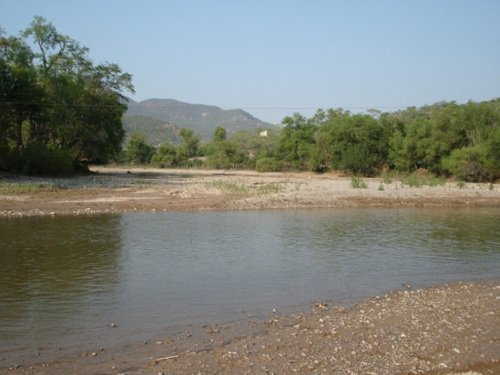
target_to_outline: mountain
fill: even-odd
[[[181,142],[178,136],[179,129],[176,125],[160,120],[151,117],[139,115],[125,115],[122,120],[124,130],[126,135],[125,140],[125,144],[127,141],[129,136],[135,133],[140,133],[144,135],[147,143],[151,145],[158,145],[167,142],[174,144]]]
[[[135,129],[139,130],[141,126],[140,119],[144,120],[144,127],[150,129],[155,119],[160,122],[156,122],[153,128],[157,130],[159,126],[167,124],[180,128],[186,128],[191,129],[205,140],[211,139],[214,131],[217,126],[225,127],[229,135],[240,130],[249,130],[261,128],[273,128],[274,125],[261,121],[248,113],[240,109],[224,110],[218,107],[207,105],[186,103],[171,99],[149,99],[141,102],[136,102],[130,99],[128,103],[128,109],[124,117],[124,122],[132,122]],[[129,119],[133,116],[133,120]]]

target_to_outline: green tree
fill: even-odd
[[[387,164],[389,148],[389,141],[390,129],[385,128],[379,121],[368,115],[351,115],[347,113],[340,116],[333,117],[328,123],[324,125],[320,139],[319,146],[328,151],[328,157],[324,159],[335,169],[347,171],[358,174],[369,175],[373,175],[377,173]]]
[[[0,120],[0,146],[7,150],[5,154],[13,155],[15,163],[0,163],[0,168],[23,170],[23,164],[36,157],[36,151],[72,157],[72,165],[77,166],[90,162],[98,163],[106,161],[120,150],[124,134],[121,122],[121,118],[126,109],[121,91],[133,91],[130,75],[122,72],[116,64],[94,65],[88,56],[88,49],[79,45],[76,41],[58,32],[54,26],[41,17],[35,17],[29,27],[22,33],[20,38],[0,36],[0,73],[2,80],[0,87],[0,97],[2,101]],[[65,150],[61,154],[55,150]],[[30,153],[25,152],[30,147]]]
[[[126,148],[124,153],[126,162],[136,164],[146,164],[150,163],[152,158],[154,154],[154,148],[146,143],[143,135],[137,133],[132,135],[128,141]]]
[[[179,135],[182,141],[181,145],[177,149],[177,155],[180,160],[186,160],[193,157],[199,156],[200,148],[200,140],[198,136],[195,136],[193,130],[182,128],[179,133]]]
[[[277,153],[278,156],[282,161],[286,168],[295,169],[307,169],[308,165],[315,143],[314,135],[317,129],[317,127],[313,120],[309,120],[296,112],[293,116],[285,117],[282,122],[284,126],[279,143]]]
[[[221,127],[216,127],[216,129],[214,131],[214,141],[217,142],[223,141],[226,140],[227,136],[227,133],[225,128]]]
[[[178,165],[178,161],[177,154],[175,147],[169,143],[162,143],[152,158],[152,162],[159,164],[160,167],[165,168],[174,167]]]

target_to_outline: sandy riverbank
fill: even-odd
[[[50,191],[28,192],[21,193],[0,191],[0,216],[74,215],[141,211],[145,212],[185,210],[232,210],[335,207],[413,207],[436,206],[500,206],[500,186],[496,184],[481,184],[449,182],[438,186],[409,187],[397,180],[385,181],[379,178],[365,178],[366,188],[352,188],[350,177],[342,177],[335,174],[289,173],[260,173],[249,171],[175,170],[134,168],[130,169],[102,167],[93,169],[96,174],[71,178],[51,179],[4,176],[0,179],[1,184],[46,184],[56,187]]]
[[[23,363],[13,364],[11,368],[0,368],[0,373],[21,374],[211,374],[219,373],[228,374],[323,374],[500,374],[500,286],[497,281],[471,283],[457,283],[416,290],[410,288],[381,296],[375,296],[350,308],[316,304],[307,312],[282,316],[279,311],[270,312],[271,318],[264,322],[249,321],[239,324],[204,326],[202,335],[187,331],[174,337],[166,337],[153,342],[133,343],[117,348],[97,348],[92,352],[63,356],[51,362],[40,363],[36,357],[26,359]]]

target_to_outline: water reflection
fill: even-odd
[[[281,310],[325,299],[339,301],[386,292],[407,283],[418,286],[447,281],[500,277],[500,233],[497,229],[500,213],[497,209],[337,209],[284,211],[133,214],[113,216],[0,220],[0,237],[2,241],[0,264],[0,349],[23,351],[25,347],[50,346],[86,343],[106,344],[150,337],[185,325],[244,318],[250,313],[259,316],[275,307]],[[115,322],[120,329],[109,329],[110,322]]]
[[[18,336],[23,336],[27,339],[31,338],[36,343],[39,338],[45,335],[51,336],[55,326],[59,329],[64,328],[67,333],[82,328],[78,316],[89,312],[89,308],[104,303],[108,304],[113,298],[113,290],[119,282],[121,238],[120,221],[118,216],[100,216],[91,218],[75,217],[53,218],[31,218],[0,220],[0,236],[2,240],[0,265],[0,338],[7,339]],[[5,341],[0,340],[0,349]]]

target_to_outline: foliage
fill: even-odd
[[[281,170],[281,165],[279,161],[275,158],[271,157],[261,157],[256,160],[256,164],[255,169],[260,172],[273,172]]]
[[[88,56],[88,49],[69,37],[59,33],[53,25],[41,17],[35,17],[27,29],[23,31],[20,37],[0,37],[0,148],[4,156],[0,162],[0,168],[28,173],[70,173],[69,166],[81,168],[90,162],[95,163],[104,163],[119,152],[124,134],[121,123],[121,118],[126,108],[121,102],[121,91],[133,91],[130,75],[122,72],[116,64],[94,65]],[[41,166],[41,162],[55,162],[50,166]]]
[[[154,146],[158,146],[164,143],[180,144],[180,140],[178,134],[179,129],[176,125],[168,123],[164,121],[142,115],[124,115],[122,118],[123,127],[125,132],[125,143],[128,142],[128,137],[135,133],[139,133],[143,134],[147,143]]]
[[[208,185],[219,190],[225,193],[234,194],[245,194],[249,193],[249,189],[246,185],[233,182],[223,181],[218,180],[210,183]]]
[[[410,187],[434,186],[443,185],[446,181],[444,177],[437,177],[431,174],[425,173],[421,174],[421,173],[414,172],[410,174],[401,177],[401,181],[402,185],[406,185]]]
[[[367,184],[366,183],[361,177],[357,176],[352,176],[351,179],[351,186],[354,188],[367,188]]]
[[[246,155],[243,151],[239,149],[237,143],[226,139],[226,130],[221,127],[217,127],[214,132],[214,140],[205,147],[205,153],[207,157],[207,163],[209,167],[220,169],[225,169],[242,167],[246,160]]]
[[[292,116],[285,117],[282,123],[284,126],[278,146],[277,154],[286,169],[298,169],[300,170],[307,169],[308,163],[313,151],[315,143],[314,135],[316,130],[316,126],[313,118],[309,120],[297,113]]]
[[[327,130],[329,138],[332,142],[330,147],[331,159],[331,164],[333,168],[345,171],[367,175],[373,175],[379,172],[386,162],[388,153],[388,146],[389,134],[381,124],[370,116],[364,115],[347,115],[334,120],[329,124]]]
[[[221,142],[227,139],[227,134],[226,129],[225,129],[222,127],[216,127],[216,128],[214,131],[214,142]]]
[[[191,130],[181,129],[178,136],[182,139],[181,145],[162,144],[151,159],[161,166],[199,166],[203,163],[213,168],[250,168],[263,172],[289,170],[309,170],[319,172],[333,169],[361,176],[381,175],[384,184],[390,184],[395,173],[401,174],[404,185],[419,187],[444,183],[445,177],[452,176],[469,181],[494,181],[500,177],[500,99],[488,102],[459,105],[455,103],[440,103],[419,108],[412,107],[393,113],[352,114],[341,109],[320,110],[310,118],[295,114],[284,119],[281,132],[268,130],[268,136],[261,136],[258,129],[251,131],[240,131],[228,137],[226,130],[221,127],[215,129],[212,142],[200,145],[200,140]],[[352,180],[361,187],[363,183],[359,176]],[[206,155],[206,161],[201,161],[201,155]]]
[[[257,128],[266,128],[270,129],[275,126],[259,120],[248,113],[240,109],[226,110],[213,106],[186,103],[170,99],[150,99],[139,103],[131,101],[127,112],[127,116],[143,115],[151,119],[160,120],[163,124],[167,123],[174,124],[181,128],[187,128],[194,131],[194,133],[200,136],[202,141],[208,141],[212,139],[215,128],[218,126],[224,127],[227,131],[228,137],[236,132],[243,130],[251,132]],[[148,133],[155,130],[147,128],[146,139],[151,139]],[[145,126],[151,120],[143,118]],[[162,139],[159,143],[166,141],[166,139]],[[137,118],[139,124],[142,120]]]
[[[162,143],[152,158],[152,162],[153,162],[163,168],[167,168],[174,167],[178,165],[179,161],[177,157],[177,153],[175,147],[169,143]]]
[[[193,157],[199,156],[200,150],[200,141],[199,137],[195,136],[193,131],[188,129],[182,128],[179,133],[179,135],[182,141],[181,145],[177,149],[177,157],[181,160],[186,160]]]
[[[435,105],[404,111],[393,115],[408,119],[394,134],[390,141],[390,154],[391,163],[397,170],[409,172],[422,168],[439,175],[453,175],[470,181],[493,180],[499,177],[500,154],[500,138],[499,134],[500,110],[496,100],[490,102],[476,103],[470,102],[461,106],[454,103],[439,103]]]
[[[124,152],[126,162],[134,164],[146,164],[150,163],[152,158],[154,154],[154,148],[146,143],[143,134],[135,134],[130,137],[127,146]]]
[[[6,183],[0,182],[0,194],[36,194],[48,192],[58,192],[61,188],[53,184],[28,183]]]

